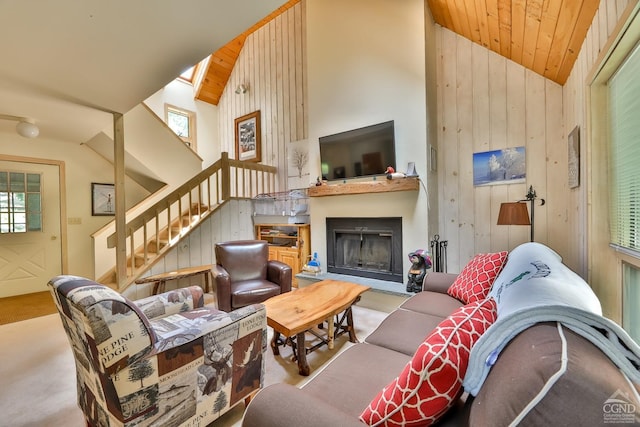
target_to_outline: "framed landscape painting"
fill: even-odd
[[[495,185],[503,184],[524,183],[526,178],[526,170],[525,147],[517,147],[477,153],[473,153],[473,176],[474,186]]]
[[[257,162],[261,162],[261,140],[260,117],[260,110],[235,119],[235,139],[236,159],[243,161]]]

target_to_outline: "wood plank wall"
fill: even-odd
[[[547,199],[547,205],[535,207],[535,239],[552,247],[561,253],[566,253],[567,224],[565,195],[567,186],[567,153],[560,147],[562,139],[562,89],[559,85],[512,62],[439,26],[437,33],[438,67],[438,122],[439,157],[440,231],[441,240],[448,240],[448,271],[459,271],[477,253],[511,249],[529,240],[529,227],[496,225],[500,203],[524,198],[529,185],[533,186],[539,197]],[[520,146],[526,147],[527,175],[526,184],[517,184],[474,187],[472,161],[474,153]]]
[[[587,152],[589,145],[587,128],[588,74],[596,67],[598,59],[630,0],[602,0],[567,83],[562,87],[438,26],[438,68],[439,162],[443,170],[439,170],[440,216],[440,238],[448,241],[449,271],[459,271],[474,253],[510,249],[529,239],[529,227],[496,226],[500,202],[522,199],[529,185],[533,185],[539,197],[546,198],[547,204],[535,210],[535,240],[547,244],[560,253],[565,263],[584,278],[588,277],[588,187]],[[484,187],[472,187],[472,153],[525,145],[527,160],[527,183]],[[570,190],[567,183],[568,163],[567,136],[576,126],[581,127],[581,186]]]
[[[230,157],[235,158],[234,119],[257,110],[261,110],[262,126],[262,163],[278,167],[279,172],[277,186],[278,191],[286,191],[287,165],[287,144],[292,141],[304,140],[308,133],[308,113],[305,107],[307,85],[306,76],[304,2],[301,2],[255,32],[247,38],[219,104],[219,114],[221,151],[229,151]],[[240,84],[248,85],[249,89],[246,94],[236,94],[235,89]]]
[[[565,142],[568,135],[576,126],[580,126],[581,144],[580,178],[581,184],[578,188],[567,191],[567,205],[569,221],[572,231],[569,237],[567,258],[570,266],[582,276],[586,278],[588,273],[587,251],[588,245],[587,218],[588,213],[587,192],[588,185],[587,162],[587,152],[589,144],[587,116],[588,84],[587,77],[597,65],[596,61],[608,39],[612,34],[618,22],[629,2],[625,0],[610,0],[601,2],[570,76],[563,88],[563,115],[565,123],[565,132],[563,136]]]
[[[590,84],[618,33],[621,19],[626,19],[625,14],[638,3],[638,0],[608,0],[601,2],[570,76],[563,88],[563,113],[565,124],[564,140],[576,125],[580,127],[581,145],[580,170],[580,186],[567,192],[567,209],[571,230],[568,247],[567,264],[588,281],[600,299],[604,315],[618,322],[622,323],[622,278],[620,260],[609,247],[608,224],[602,219],[607,217],[602,208],[607,203],[600,194],[606,194],[606,188],[602,188],[604,182],[597,178],[607,173],[606,154],[602,152],[602,141],[592,140],[591,133],[591,122],[602,124],[602,120],[591,112],[590,97]]]

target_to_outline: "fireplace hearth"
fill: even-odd
[[[404,276],[402,270],[402,218],[396,217],[388,217],[384,218],[326,218],[327,254],[327,272],[391,281],[402,283]]]

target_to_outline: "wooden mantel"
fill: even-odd
[[[415,191],[419,189],[419,179],[412,177],[389,180],[385,178],[371,181],[338,183],[334,184],[326,184],[319,186],[313,186],[308,189],[308,193],[309,197],[316,197],[340,195],[359,194],[406,191]]]

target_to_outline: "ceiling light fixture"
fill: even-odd
[[[239,84],[235,90],[235,93],[238,94],[243,94],[247,92],[248,90],[248,85],[246,84]]]
[[[20,135],[26,138],[36,138],[39,134],[39,129],[34,120],[29,118],[24,117],[0,114],[0,119],[4,120],[17,121],[16,132]]]

